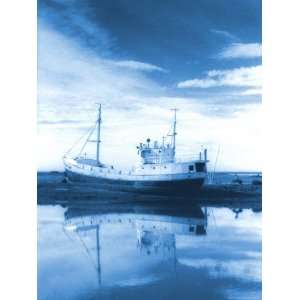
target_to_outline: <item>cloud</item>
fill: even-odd
[[[211,29],[210,31],[216,34],[230,39],[235,40],[237,39],[234,35],[226,31],[222,30]]]
[[[102,102],[104,109],[104,115],[107,120],[117,120],[116,131],[114,127],[107,131],[114,141],[119,141],[118,131],[120,130],[119,123],[124,115],[129,116],[132,120],[136,119],[136,112],[140,104],[152,104],[152,99],[164,95],[164,89],[145,74],[146,63],[139,62],[139,68],[132,68],[118,65],[114,60],[101,57],[88,49],[67,35],[60,33],[44,22],[40,22],[38,29],[38,85],[39,127],[39,166],[43,169],[59,169],[55,166],[61,166],[61,157],[83,133],[89,127],[94,123],[97,102]],[[131,142],[128,146],[129,153],[135,156],[135,151],[131,151],[135,144]],[[53,152],[51,158],[47,157],[47,150],[52,144]],[[108,159],[113,157],[110,150],[115,146],[109,143]],[[123,132],[125,139],[128,132]],[[111,138],[103,136],[106,141]],[[104,129],[107,124],[104,120]],[[112,126],[110,121],[108,126]],[[125,124],[130,128],[130,124]]]
[[[123,61],[116,61],[112,63],[116,66],[117,66],[135,70],[150,72],[155,71],[166,72],[166,70],[158,66],[151,64],[137,61],[131,60],[127,60]]]
[[[231,59],[234,58],[254,58],[261,57],[262,53],[262,48],[261,44],[257,43],[250,43],[246,44],[242,43],[232,43],[231,45],[225,48],[219,53],[218,57],[221,58]]]
[[[212,70],[207,72],[207,76],[203,78],[199,79],[198,78],[190,80],[183,81],[178,83],[177,86],[179,88],[199,88],[222,87],[226,86],[237,87],[261,87],[261,81],[262,65],[247,67],[243,67],[234,69],[224,70]]]
[[[241,92],[240,95],[250,96],[251,95],[261,95],[262,93],[262,92],[261,88],[256,88],[258,89],[248,89],[244,91]]]
[[[220,168],[227,169],[258,169],[260,165],[258,154],[253,156],[253,147],[259,143],[256,127],[258,123],[255,116],[255,112],[245,107],[245,111],[239,115],[235,114],[232,119],[219,115],[215,111],[211,112],[211,107],[223,112],[229,108],[233,116],[232,110],[237,110],[236,105],[225,103],[210,105],[211,98],[205,100],[198,98],[193,99],[182,97],[168,96],[165,89],[159,84],[149,78],[145,68],[146,62],[140,62],[144,68],[132,68],[118,65],[119,61],[101,57],[102,51],[96,53],[87,49],[69,36],[56,31],[41,21],[38,30],[38,99],[39,115],[38,138],[39,170],[61,170],[63,166],[61,157],[93,123],[96,116],[95,103],[100,101],[103,105],[103,140],[102,157],[104,162],[129,167],[137,160],[135,149],[135,144],[149,137],[159,140],[168,130],[172,120],[172,114],[169,109],[175,107],[180,109],[179,119],[178,154],[192,153],[197,154],[202,145],[216,145],[221,142],[224,160],[220,163]],[[95,148],[89,148],[86,153],[93,155]],[[210,157],[215,158],[214,153],[210,151]],[[194,133],[199,132],[196,139]],[[248,132],[244,139],[244,132]],[[51,148],[51,157],[48,156]],[[122,148],[122,153],[118,150]],[[248,113],[251,117],[247,118]]]
[[[130,98],[145,95],[153,95],[162,91],[159,85],[147,77],[143,72],[146,68],[148,71],[160,68],[146,63],[132,61],[128,64],[125,60],[117,62],[111,59],[104,58],[81,46],[66,36],[49,27],[41,22],[38,29],[38,95],[41,100],[41,109],[47,104],[56,103],[61,105],[60,111],[71,103],[89,103],[93,99],[106,99],[105,101],[111,104],[125,106],[130,102]]]
[[[219,278],[229,277],[242,278],[244,279],[242,280],[258,281],[258,283],[261,279],[261,267],[257,260],[253,259],[241,259],[236,255],[235,259],[229,260],[220,259],[200,258],[180,258],[179,263],[186,266],[197,268],[207,268],[209,271],[211,276],[215,276]]]
[[[45,19],[50,26],[54,29],[75,40],[84,46],[93,49],[98,52],[101,52],[101,55],[109,56],[111,54],[111,50],[114,45],[114,39],[110,34],[108,30],[102,26],[97,26],[97,25],[91,16],[93,16],[93,9],[83,1],[72,0],[68,1],[60,0],[52,0],[50,1],[39,1],[38,12],[38,28]]]

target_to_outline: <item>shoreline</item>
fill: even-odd
[[[72,183],[64,181],[64,172],[48,172],[41,173],[37,173],[37,204],[60,204],[76,202],[77,203],[83,202],[95,203],[99,202],[104,203],[121,203],[158,202],[211,203],[215,204],[230,203],[261,203],[261,186],[255,186],[251,184],[232,184],[228,183],[212,184],[204,184],[199,190],[199,194],[195,195],[180,195],[150,194],[124,191],[109,187],[101,189],[94,184],[80,183]]]

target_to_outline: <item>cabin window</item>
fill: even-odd
[[[205,170],[205,164],[203,163],[197,163],[195,164],[196,170],[196,172],[204,172]]]
[[[152,168],[155,169],[155,167]]]
[[[193,171],[194,169],[194,165],[189,165],[189,171]]]
[[[194,226],[190,226],[189,228],[189,232],[194,232],[194,228],[195,230]]]

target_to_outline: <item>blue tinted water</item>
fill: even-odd
[[[38,296],[39,300],[90,299],[212,299],[261,299],[261,213],[257,205],[224,203],[216,207],[212,199],[211,204],[168,204],[164,203],[146,204],[109,204],[98,205],[82,203],[78,204],[68,203],[63,206],[57,205],[38,205]]]

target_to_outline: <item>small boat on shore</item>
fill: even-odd
[[[197,158],[185,161],[178,161],[175,156],[176,150],[176,128],[177,122],[176,115],[177,109],[174,109],[174,120],[172,126],[172,133],[167,135],[162,138],[162,144],[155,140],[152,144],[150,138],[146,139],[146,143],[140,143],[137,147],[137,151],[140,158],[140,163],[131,169],[127,170],[103,163],[100,158],[100,145],[101,141],[100,137],[101,129],[101,105],[99,106],[97,122],[94,130],[97,130],[97,136],[96,140],[90,140],[91,133],[88,137],[84,145],[89,142],[96,142],[96,154],[94,160],[81,155],[82,151],[75,157],[64,156],[63,160],[65,168],[65,172],[68,180],[73,181],[93,182],[100,187],[109,185],[121,190],[131,190],[143,192],[165,192],[169,193],[188,192],[197,192],[203,184],[206,178],[207,172],[207,150],[200,152]]]

